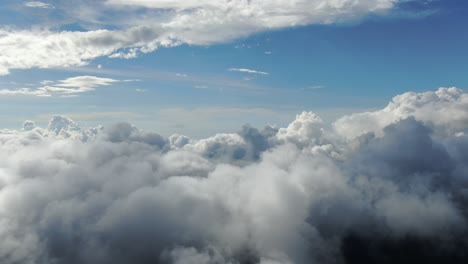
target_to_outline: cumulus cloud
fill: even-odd
[[[0,95],[24,95],[47,96],[57,95],[68,96],[91,91],[95,90],[98,86],[107,86],[120,81],[114,79],[97,77],[95,76],[78,76],[69,78],[55,82],[46,80],[40,83],[45,86],[34,89],[24,88],[13,90],[6,89],[0,90]]]
[[[468,258],[466,251],[467,240],[468,136],[459,132],[468,126],[457,118],[444,120],[426,116],[436,110],[445,112],[444,116],[468,116],[468,109],[463,107],[466,93],[457,89],[442,89],[436,92],[405,94],[395,97],[411,101],[411,110],[401,119],[389,119],[388,124],[370,130],[361,128],[362,122],[347,123],[351,136],[338,129],[344,121],[354,118],[374,117],[368,112],[341,118],[330,128],[315,113],[303,112],[285,128],[267,127],[261,130],[248,126],[233,134],[220,133],[205,139],[191,139],[180,134],[164,138],[156,133],[143,131],[128,123],[121,123],[106,127],[84,129],[68,117],[54,115],[47,128],[38,127],[33,121],[26,121],[21,130],[0,130],[0,258],[3,263],[204,263],[368,263],[409,262],[465,263]],[[387,107],[382,111],[389,115],[401,113],[401,107]]]
[[[117,9],[125,13],[126,21],[110,21],[106,23],[114,26],[115,30],[102,29],[82,32],[39,30],[26,30],[0,29],[0,75],[6,75],[12,69],[47,68],[85,65],[91,60],[104,56],[127,59],[137,57],[139,53],[149,53],[160,47],[169,47],[182,44],[205,45],[224,42],[264,31],[304,25],[340,23],[356,19],[372,13],[380,13],[390,10],[403,0],[301,0],[289,1],[281,0],[271,1],[261,0],[249,1],[245,0],[225,1],[208,0],[204,1],[146,1],[140,0],[130,1],[110,0],[102,4],[101,2],[86,6],[87,14],[95,14],[88,17],[65,10],[69,13],[77,15],[80,20],[88,20],[95,25],[98,21],[96,13]],[[149,9],[151,15],[142,20],[140,18],[139,8],[128,8],[137,7]],[[32,5],[38,7],[46,7],[45,3],[34,1]],[[85,6],[84,0],[80,0],[73,4]]]
[[[466,126],[468,119],[466,112],[468,108],[468,96],[463,90],[453,87],[449,88],[440,88],[436,91],[431,91],[422,93],[410,92],[395,96],[389,104],[383,109],[371,112],[359,113],[343,117],[336,121],[334,125],[338,133],[349,138],[355,137],[367,132],[371,132],[381,134],[384,127],[403,119],[413,116],[435,129],[437,133],[448,133],[451,135],[457,133],[465,134],[466,130]]]

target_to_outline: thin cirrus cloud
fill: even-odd
[[[82,66],[99,57],[122,58],[130,59],[155,50],[161,47],[173,47],[181,44],[206,45],[224,42],[259,32],[304,25],[340,23],[357,19],[368,14],[383,13],[390,10],[403,0],[346,0],[342,1],[328,0],[302,0],[288,1],[284,0],[272,1],[261,0],[251,1],[240,0],[230,1],[217,1],[213,0],[197,1],[146,1],[140,0],[126,1],[111,0],[86,7],[92,9],[89,13],[101,13],[118,9],[126,15],[119,20],[125,21],[110,21],[105,25],[112,25],[115,30],[98,29],[85,32],[78,32],[6,28],[0,29],[0,75],[6,75],[13,69],[47,68],[77,66]],[[159,15],[143,20],[139,19],[138,8],[127,7],[139,7],[148,9]],[[96,18],[80,15],[79,20],[89,19],[89,23],[96,23]],[[74,4],[78,6],[86,4],[86,0],[78,0]],[[28,2],[38,7],[46,7],[38,2]]]
[[[232,68],[228,69],[228,71],[235,72],[247,73],[252,74],[265,75],[269,75],[269,73],[261,71],[254,70],[245,68]]]
[[[62,80],[56,82],[47,80],[41,82],[42,86],[35,89],[28,88],[14,89],[6,89],[0,90],[0,95],[23,95],[46,96],[59,95],[67,97],[81,93],[92,91],[101,86],[108,86],[112,84],[121,81],[109,78],[104,78],[93,76],[76,76],[78,77],[73,77]]]
[[[55,7],[50,4],[38,1],[29,1],[24,3],[24,6],[32,8],[38,8],[51,9]]]

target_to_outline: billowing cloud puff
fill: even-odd
[[[126,122],[103,128],[83,129],[71,119],[61,116],[53,116],[47,128],[41,128],[31,121],[26,121],[21,131],[0,130],[0,259],[2,263],[198,263],[405,263],[409,262],[464,263],[468,260],[467,245],[468,136],[458,133],[468,127],[458,121],[468,114],[463,105],[464,92],[456,89],[442,89],[435,93],[411,93],[398,96],[386,109],[374,112],[399,117],[403,105],[409,106],[405,115],[369,130],[362,128],[362,122],[351,123],[352,118],[372,118],[377,114],[361,113],[339,119],[333,128],[327,128],[316,114],[303,112],[286,128],[259,130],[246,125],[236,134],[218,134],[206,139],[196,140],[180,135],[173,135],[167,139],[155,133],[142,131]],[[455,111],[451,119],[438,120],[441,115],[428,115],[437,111]],[[342,126],[345,122],[353,136],[346,134]]]
[[[314,113],[310,112],[304,112],[296,116],[296,120],[291,123],[287,128],[281,128],[277,135],[279,139],[296,143],[303,144],[317,143],[322,137],[323,129],[324,124],[322,119]]]
[[[348,138],[353,138],[367,132],[382,133],[382,129],[388,125],[412,116],[430,126],[434,128],[436,133],[452,135],[458,133],[462,134],[466,132],[468,121],[468,117],[466,114],[468,110],[468,95],[459,89],[453,87],[451,88],[440,88],[434,92],[432,91],[421,93],[410,92],[394,97],[390,103],[384,109],[371,112],[360,113],[342,117],[334,123],[335,129],[339,134]]]
[[[82,10],[78,7],[84,7],[93,15],[117,10],[124,13],[127,19],[117,21],[104,21],[106,25],[111,25],[115,30],[104,29],[81,32],[39,30],[22,30],[0,29],[0,75],[8,74],[11,69],[46,68],[76,66],[83,65],[96,58],[106,56],[113,58],[136,58],[138,54],[151,52],[160,47],[170,47],[184,43],[194,45],[205,45],[223,42],[264,31],[304,25],[338,23],[357,19],[368,14],[385,12],[392,9],[398,3],[405,0],[276,0],[233,0],[178,1],[140,0],[124,1],[118,0],[98,1],[78,0],[73,3],[73,9]],[[91,23],[95,26],[99,19],[81,14],[75,14],[73,10],[61,10],[68,15],[76,15],[78,20]],[[52,8],[52,5],[36,1],[32,1],[25,4],[30,7]],[[145,8],[149,15],[141,20],[141,8]],[[261,74],[268,73],[244,69],[240,71]],[[58,8],[64,4],[59,0]]]

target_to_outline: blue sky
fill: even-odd
[[[18,128],[26,118],[45,124],[52,114],[62,114],[70,116],[84,126],[128,121],[142,128],[155,130],[163,134],[180,133],[195,137],[205,136],[216,131],[237,131],[245,122],[257,126],[288,123],[299,112],[310,109],[330,121],[344,114],[363,110],[383,107],[393,96],[408,91],[424,91],[453,86],[464,88],[468,86],[468,2],[461,0],[406,1],[386,0],[389,5],[373,4],[374,0],[362,1],[362,6],[352,7],[336,6],[321,13],[307,12],[299,17],[294,17],[298,10],[284,11],[289,20],[284,22],[283,17],[259,15],[244,23],[239,17],[251,7],[239,8],[239,13],[220,13],[221,19],[232,14],[233,19],[224,21],[214,20],[202,25],[178,25],[181,14],[198,21],[190,1],[169,1],[166,7],[149,0],[134,0],[121,8],[117,0],[98,1],[90,6],[87,0],[67,1],[6,1],[0,3],[0,64],[6,70],[0,79],[0,120],[4,128]],[[100,28],[108,30],[109,41],[101,39],[97,42],[82,40],[79,31],[86,31],[91,34],[101,34]],[[207,2],[195,8],[212,12],[216,16],[225,7]],[[258,1],[253,12],[275,13],[267,1]],[[138,34],[119,34],[142,26],[147,27],[135,42],[128,40]],[[310,0],[303,3],[306,7],[321,2],[328,4],[327,0]],[[82,76],[91,76],[97,79],[81,79],[65,80]],[[159,29],[162,24],[172,25],[170,29]],[[115,47],[113,41],[126,43]],[[53,43],[41,43],[49,37]],[[126,55],[133,58],[111,58]],[[159,47],[152,51],[153,42]],[[338,10],[335,14],[328,10]]]

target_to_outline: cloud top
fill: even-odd
[[[237,133],[215,135],[209,138],[197,140],[180,135],[165,138],[155,133],[143,131],[128,123],[121,123],[106,127],[84,129],[68,117],[54,115],[47,128],[38,127],[33,121],[25,121],[22,131],[0,130],[0,259],[5,263],[313,263],[378,263],[410,260],[463,263],[468,259],[464,245],[468,243],[466,233],[468,147],[467,122],[459,122],[468,115],[465,92],[455,88],[442,88],[435,92],[408,93],[395,97],[386,108],[374,112],[354,114],[340,119],[330,128],[315,113],[303,112],[285,128],[267,127],[261,130],[246,126]],[[365,119],[375,120],[377,115],[391,116],[372,127],[363,126]]]

